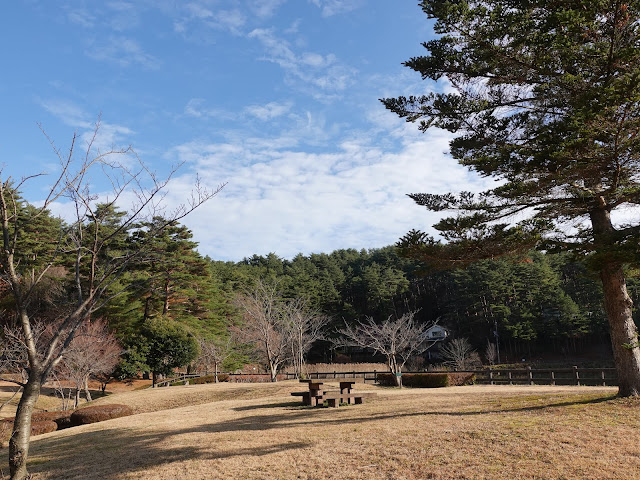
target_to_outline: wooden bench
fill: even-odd
[[[340,403],[357,404],[362,404],[365,398],[377,395],[376,394],[367,392],[362,392],[360,393],[350,393],[348,394],[344,393],[328,394],[323,396],[323,400],[326,400],[329,407],[338,407]]]

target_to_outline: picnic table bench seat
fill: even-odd
[[[302,380],[300,381],[308,384],[308,391],[298,392],[292,392],[291,396],[301,396],[302,400],[305,405],[315,406],[322,405],[326,400],[329,407],[337,407],[340,403],[357,404],[363,403],[364,398],[375,395],[375,393],[362,392],[356,393],[352,392],[352,388],[356,381],[339,381],[339,390],[323,390],[323,382],[310,380]]]

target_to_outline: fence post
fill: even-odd
[[[508,372],[509,385],[513,385],[512,378],[512,373],[513,372],[509,371]]]
[[[490,385],[494,385],[493,374],[493,372],[491,368],[490,369],[489,367],[488,372],[490,383]]]
[[[377,383],[377,370],[374,369],[374,383]]]
[[[555,372],[553,371],[551,371],[551,385],[554,386],[556,385],[555,376]]]
[[[601,372],[602,386],[606,386],[605,375],[605,373],[603,369]]]
[[[534,385],[533,378],[532,370],[531,366],[529,366],[527,367],[529,383],[530,385]]]
[[[573,366],[574,373],[576,382],[577,387],[578,386],[580,386],[580,380],[578,368],[577,366]]]

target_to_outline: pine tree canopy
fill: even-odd
[[[437,126],[457,135],[451,143],[451,155],[469,169],[498,180],[498,186],[482,193],[439,194],[419,193],[410,195],[418,204],[432,211],[458,211],[455,217],[442,219],[435,227],[450,245],[443,253],[440,244],[417,230],[409,233],[399,244],[415,257],[445,255],[450,259],[490,258],[498,254],[532,247],[560,248],[606,256],[608,261],[631,261],[637,254],[638,225],[611,226],[610,215],[614,210],[640,203],[640,38],[640,1],[466,1],[438,0],[420,2],[423,10],[435,23],[438,38],[423,44],[428,54],[408,60],[405,65],[420,73],[424,79],[441,80],[443,93],[383,99],[384,106],[411,122],[418,122],[421,130]]]

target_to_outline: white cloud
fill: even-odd
[[[313,96],[318,99],[329,99],[335,97],[353,84],[357,71],[348,65],[340,64],[334,54],[323,55],[313,52],[304,52],[299,55],[294,52],[287,41],[276,36],[272,29],[254,29],[247,37],[254,38],[261,42],[266,51],[264,59],[277,64],[285,71],[287,80],[291,83],[295,83],[300,89],[310,89]]]
[[[110,63],[126,67],[133,65],[139,65],[148,69],[158,69],[160,65],[160,61],[153,56],[145,52],[138,42],[132,39],[124,37],[110,37],[104,43],[98,42],[93,43],[86,52],[89,57],[99,61],[106,61]]]
[[[364,3],[364,0],[309,0],[320,9],[323,16],[327,17],[351,11],[361,7]]]
[[[67,12],[67,17],[71,22],[81,26],[85,28],[91,28],[95,25],[96,17],[89,12],[85,9],[79,8],[75,8]]]
[[[58,99],[51,99],[47,100],[41,100],[40,104],[44,109],[58,118],[67,125],[75,127],[87,128],[91,128],[91,122],[87,120],[88,116],[86,112],[79,106],[69,101]]]
[[[285,115],[291,110],[292,104],[290,103],[283,103],[271,102],[265,105],[252,105],[245,108],[246,111],[251,115],[263,121],[273,119]]]
[[[249,3],[250,7],[255,14],[259,17],[264,18],[268,18],[273,16],[278,8],[288,0],[251,0]]]
[[[485,188],[488,181],[472,180],[468,172],[442,153],[448,149],[449,134],[433,131],[420,136],[406,129],[403,147],[395,153],[384,152],[374,146],[366,135],[345,139],[333,152],[316,154],[275,148],[266,150],[258,148],[259,141],[237,144],[184,144],[174,150],[174,156],[187,162],[191,172],[198,172],[206,184],[214,186],[224,181],[230,182],[221,194],[189,217],[185,222],[193,231],[200,244],[200,251],[215,258],[237,260],[255,253],[264,254],[272,251],[284,257],[291,257],[298,253],[328,252],[338,248],[369,248],[391,244],[411,228],[428,229],[439,217],[415,205],[405,194],[416,192],[442,192]],[[189,173],[179,177],[171,187],[168,202],[177,203],[186,196],[194,177]]]

